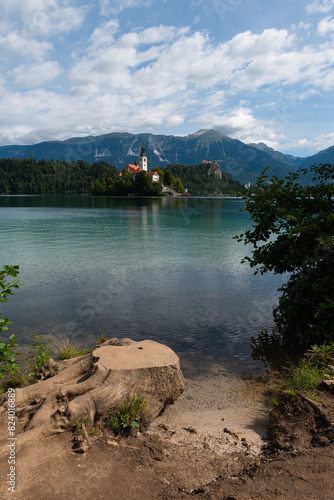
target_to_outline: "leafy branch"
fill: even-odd
[[[15,342],[15,335],[10,335],[9,341],[0,341],[0,377],[4,379],[4,374],[9,373],[14,374],[18,369],[15,363],[15,357],[17,354],[12,349],[18,345]],[[7,282],[8,277],[16,278],[19,272],[19,266],[5,265],[0,271],[0,301],[3,302],[7,301],[7,295],[13,295],[13,289],[17,289],[19,288],[17,284],[20,280],[14,279],[11,284]],[[12,322],[7,318],[0,318],[0,333],[3,331],[8,331],[8,326],[6,326]]]

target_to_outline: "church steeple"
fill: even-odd
[[[139,157],[139,167],[143,170],[147,172],[147,157],[145,152],[144,141],[142,143],[141,153]]]

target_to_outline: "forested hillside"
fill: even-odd
[[[188,166],[184,165],[169,165],[166,170],[170,170],[173,176],[179,177],[182,183],[192,195],[205,195],[232,194],[236,193],[237,191],[244,190],[244,186],[237,181],[233,179],[231,175],[221,171],[219,166],[213,169],[209,164]]]
[[[104,162],[94,164],[90,164],[80,160],[70,162],[47,160],[36,161],[32,158],[25,159],[0,159],[0,193],[7,194],[77,194],[82,193],[89,194],[93,185],[96,180],[106,174],[110,175],[114,170],[118,173],[117,169]]]
[[[134,180],[131,175],[123,169],[121,177],[119,170],[104,162],[90,164],[80,160],[69,162],[46,160],[37,161],[32,158],[25,159],[0,159],[0,194],[86,194],[118,196],[125,196],[129,194],[148,195],[161,195],[161,183],[152,183],[152,178],[144,173],[138,174]],[[183,194],[185,187],[191,195],[204,195],[233,194],[244,188],[241,184],[233,179],[230,175],[223,172],[217,163],[214,167],[208,164],[191,166],[181,165],[170,165],[163,170],[157,169],[163,182]]]

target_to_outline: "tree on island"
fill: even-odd
[[[162,187],[160,183],[153,183],[152,178],[144,171],[140,171],[135,177],[133,184],[133,189],[136,194],[143,196],[157,196],[161,195]]]
[[[256,268],[255,274],[271,271],[277,274],[290,273],[287,282],[278,290],[282,292],[278,305],[274,310],[275,322],[285,341],[293,345],[307,345],[333,340],[334,336],[334,184],[334,167],[328,164],[317,166],[311,166],[309,170],[301,168],[297,172],[291,173],[282,180],[274,176],[269,180],[265,169],[257,180],[254,193],[246,193],[244,197],[246,208],[254,223],[253,228],[234,238],[254,247],[251,257],[244,257],[243,262],[248,261],[251,267]],[[305,187],[300,185],[300,178],[310,172],[313,176],[313,184]]]
[[[165,185],[169,186],[177,192],[179,193],[183,193],[185,192],[185,188],[180,178],[173,175],[169,168],[167,167],[163,172],[162,179]]]

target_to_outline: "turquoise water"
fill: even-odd
[[[244,232],[251,224],[247,213],[238,211],[244,206],[242,200],[222,198],[153,199],[65,196],[0,196],[0,265],[17,263],[20,267],[20,289],[5,303],[1,304],[3,314],[12,320],[11,331],[16,334],[20,344],[26,344],[32,332],[49,335],[67,335],[77,338],[83,346],[93,342],[102,334],[108,337],[129,337],[135,340],[151,339],[165,343],[182,355],[193,356],[201,353],[232,361],[251,362],[250,338],[262,329],[272,327],[271,309],[277,300],[277,289],[282,283],[281,276],[255,276],[249,267],[240,263],[247,249],[232,237]]]

